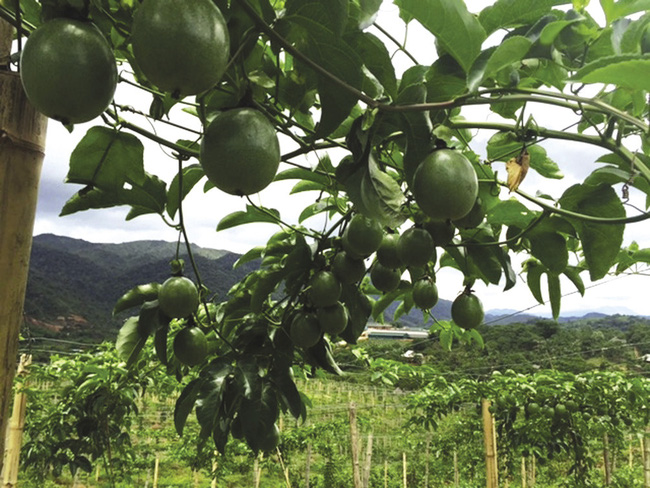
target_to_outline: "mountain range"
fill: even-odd
[[[170,262],[177,255],[177,243],[161,241],[139,241],[116,244],[104,244],[50,234],[34,236],[25,304],[27,334],[84,338],[94,341],[113,340],[117,330],[128,314],[112,317],[112,309],[120,296],[137,285],[152,282],[162,283],[170,274]],[[252,262],[233,269],[233,265],[241,255],[227,251],[210,249],[192,245],[192,250],[202,281],[217,298],[225,299],[230,288],[258,266],[259,262]],[[540,316],[516,314],[508,310],[495,310],[486,314],[485,323],[492,324],[520,323],[540,319]],[[419,310],[414,310],[399,319],[399,324],[405,327],[422,327],[423,315]],[[439,320],[449,320],[451,315],[451,301],[441,299],[431,312]],[[180,246],[178,256],[185,260],[185,275],[196,280],[184,246]],[[396,303],[386,310],[385,319],[390,324],[396,307]],[[592,314],[594,319],[603,314]]]

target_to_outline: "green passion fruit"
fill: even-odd
[[[174,354],[179,361],[184,364],[190,366],[195,366],[202,363],[207,356],[208,350],[207,338],[201,329],[197,327],[186,327],[178,332],[175,337],[173,343],[173,348]]]
[[[144,0],[134,14],[131,39],[135,61],[148,80],[162,90],[179,97],[198,94],[211,88],[220,80],[227,66],[230,48],[229,36],[226,22],[221,12],[212,0]]]
[[[313,313],[303,311],[296,314],[291,323],[289,334],[294,344],[299,347],[307,349],[317,344],[321,337],[322,333],[317,316]]]
[[[36,109],[48,117],[58,120],[66,124],[74,124],[86,122],[99,116],[108,106],[113,98],[117,82],[117,68],[112,49],[100,31],[93,23],[63,18],[56,18],[45,23],[35,30],[28,39],[21,54],[20,73],[23,86],[28,99]]]
[[[319,271],[310,279],[309,296],[311,302],[314,307],[327,307],[336,304],[340,297],[342,290],[341,284],[332,272],[328,271]]]
[[[158,297],[159,307],[165,315],[171,318],[186,318],[198,309],[199,301],[199,295],[198,290],[194,283],[186,277],[175,276],[166,280],[160,287]]]
[[[431,235],[425,230],[421,228],[413,227],[404,232],[398,240],[397,249],[400,260],[407,266],[420,267],[425,266],[430,260],[435,259],[435,246]]]
[[[331,270],[339,281],[344,284],[352,284],[360,281],[366,275],[366,267],[364,261],[359,259],[355,259],[348,255],[345,251],[340,251],[332,260]]]
[[[478,178],[469,160],[461,153],[455,150],[443,149],[432,152],[420,163],[414,174],[413,184],[411,189],[416,202],[422,211],[432,219],[437,221],[456,220],[461,218],[468,214],[476,201],[478,194]]]
[[[266,117],[258,111],[250,108],[238,108],[221,113],[207,126],[200,147],[200,163],[208,179],[219,189],[229,194],[241,196],[257,193],[268,186],[274,180],[280,161],[280,150],[276,131]]]
[[[404,264],[400,258],[398,251],[398,241],[401,237],[397,234],[386,233],[383,237],[382,241],[377,251],[377,260],[383,265],[389,268],[399,268]]]
[[[437,304],[439,296],[437,286],[431,279],[425,278],[415,282],[412,287],[412,295],[414,304],[419,308],[423,310],[429,310]]]
[[[401,270],[389,268],[376,261],[372,267],[370,273],[371,283],[380,291],[387,293],[393,291],[398,288],[401,280]]]
[[[343,248],[353,256],[366,257],[378,250],[382,242],[384,234],[382,227],[377,221],[366,217],[361,214],[356,214],[351,219],[343,235]]]
[[[338,334],[344,331],[348,322],[348,314],[347,310],[343,304],[337,301],[334,305],[317,309],[316,313],[319,324],[322,331],[333,336]]]
[[[451,309],[451,315],[453,320],[457,325],[466,329],[474,329],[482,323],[484,316],[484,312],[482,304],[479,298],[471,292],[464,292],[453,301]]]

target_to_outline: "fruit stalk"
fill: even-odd
[[[0,453],[4,452],[5,437],[13,380],[15,374],[19,332],[23,318],[24,299],[27,280],[40,173],[44,154],[47,119],[35,110],[27,101],[18,74],[5,69],[0,71],[0,289],[0,431]],[[5,21],[0,20],[0,59],[8,59],[14,29]],[[0,455],[0,472],[4,459]]]

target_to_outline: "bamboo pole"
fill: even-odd
[[[5,435],[8,423],[9,409],[12,398],[13,381],[16,369],[19,331],[23,320],[23,310],[29,263],[41,168],[44,155],[47,119],[36,111],[27,101],[18,73],[2,69],[0,73],[0,310],[0,434],[0,453],[4,453]],[[5,64],[10,55],[14,29],[4,21],[0,19],[0,58]],[[4,462],[4,456],[0,456],[0,473]]]
[[[642,440],[643,442],[643,484],[644,488],[650,488],[650,442],[648,438],[650,434],[650,426],[645,428],[645,433]]]
[[[212,474],[211,472],[212,479],[211,484],[211,488],[217,488],[217,476],[216,472],[218,467],[218,451],[214,451],[214,456],[212,464]]]
[[[521,482],[522,488],[527,488],[527,480],[526,463],[526,459],[523,455],[521,458]]]
[[[2,477],[2,484],[3,488],[11,488],[17,485],[19,468],[20,455],[25,419],[27,396],[22,387],[16,391],[13,406],[12,413],[7,434],[4,469]],[[21,356],[17,374],[23,376],[27,375],[27,369],[30,364],[32,359],[31,355],[23,355]]]
[[[291,485],[289,477],[289,471],[287,466],[286,468],[279,447],[276,447],[276,451],[279,462],[283,473],[285,478],[285,481],[287,488],[291,488]]]
[[[609,445],[609,440],[608,435],[606,432],[603,436],[603,450],[604,472],[604,481],[606,486],[609,486],[611,483],[611,475],[612,477],[611,468],[610,452]]]
[[[305,475],[305,488],[310,488],[310,479],[311,461],[312,447],[311,443],[308,443],[307,448],[306,460]]]
[[[403,475],[403,488],[408,488],[407,485],[407,461],[406,454],[404,451],[402,454]]]
[[[254,461],[254,484],[255,488],[259,488],[261,479],[261,473],[260,460],[262,459],[263,455],[263,454],[259,453],[261,454],[257,456]]]
[[[498,474],[497,453],[496,434],[494,426],[494,419],[489,409],[491,404],[489,400],[485,399],[482,399],[482,412],[484,435],[486,466],[486,484],[487,488],[498,488]]]
[[[350,438],[351,448],[351,454],[354,488],[362,488],[359,465],[358,436],[356,418],[356,407],[354,402],[350,402],[349,407]]]
[[[362,482],[363,488],[369,488],[370,475],[372,458],[373,440],[373,434],[371,430],[368,439],[366,449],[366,454],[363,472]]]
[[[386,458],[384,461],[384,488],[388,488],[388,462]]]
[[[154,467],[153,482],[153,488],[157,488],[158,486],[159,473],[160,463],[160,458],[158,454],[156,454]]]
[[[453,457],[454,479],[454,486],[455,488],[459,488],[460,484],[460,480],[458,464],[458,456],[457,451],[458,450],[454,449],[453,453]]]

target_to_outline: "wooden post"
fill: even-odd
[[[262,458],[263,454],[260,453],[255,459],[254,464],[254,484],[255,488],[259,488],[261,479],[261,472],[260,461]]]
[[[20,448],[21,450],[25,418],[27,396],[23,389],[21,388],[16,390],[13,406],[12,413],[7,434],[4,469],[2,477],[2,486],[6,488],[11,488],[17,485],[18,479]],[[17,374],[24,376],[27,374],[27,368],[31,363],[32,356],[23,354],[21,356]]]
[[[611,483],[611,477],[612,475],[611,470],[611,466],[610,455],[608,434],[606,432],[603,436],[603,450],[604,472],[604,481],[606,486],[609,486]]]
[[[403,488],[407,488],[407,468],[406,453],[404,452],[402,453],[403,469]]]
[[[643,437],[643,484],[644,488],[650,488],[650,439],[647,438],[650,434],[650,426],[645,428],[645,433]]]
[[[628,437],[628,465],[630,469],[630,471],[633,467],[633,441],[632,443],[633,438],[631,434]]]
[[[459,488],[460,484],[459,468],[458,467],[458,458],[457,451],[458,450],[454,449],[453,453],[453,457],[454,479],[454,484],[455,488]]]
[[[429,474],[429,464],[430,446],[430,442],[431,440],[429,435],[427,435],[425,451],[425,469],[424,488],[428,488]]]
[[[311,443],[308,443],[307,448],[306,460],[305,475],[305,488],[310,488],[310,477],[311,461],[311,457],[312,447]]]
[[[5,452],[5,434],[8,424],[9,408],[12,398],[13,381],[16,368],[19,332],[23,319],[23,310],[29,263],[41,168],[44,154],[47,119],[39,113],[29,104],[23,90],[19,74],[1,68],[0,76],[0,297],[0,454]],[[10,55],[14,29],[4,21],[0,19],[0,62],[5,66]],[[0,473],[4,462],[4,456],[0,456]]]
[[[496,434],[494,426],[494,419],[489,409],[491,404],[489,400],[485,399],[482,399],[482,411],[485,449],[486,467],[486,484],[487,488],[498,488],[498,474],[497,453]]]
[[[160,459],[159,454],[156,454],[154,467],[153,482],[153,488],[157,488],[158,486],[159,471],[160,463]]]
[[[371,430],[368,439],[366,449],[366,455],[364,465],[362,481],[363,488],[369,488],[369,483],[371,467],[372,458],[373,440],[373,434]]]
[[[350,402],[349,407],[350,438],[351,442],[351,453],[354,488],[362,488],[359,465],[358,436],[356,418],[356,407],[354,402]]]
[[[217,488],[217,476],[216,472],[218,467],[218,458],[219,452],[215,450],[213,454],[214,458],[213,457],[212,468],[212,474],[211,472],[212,479],[211,484],[211,488]]]
[[[291,485],[289,477],[289,471],[287,466],[286,468],[279,448],[280,447],[276,447],[276,451],[279,462],[283,473],[285,478],[285,481],[287,488],[291,488]]]

